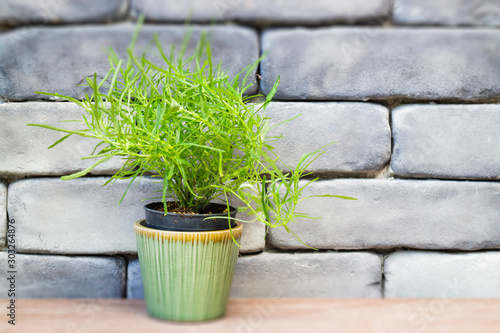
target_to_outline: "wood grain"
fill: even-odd
[[[117,332],[123,333],[170,332],[188,333],[193,332],[231,332],[240,333],[263,332],[310,332],[393,332],[402,333],[425,332],[456,333],[467,332],[496,333],[500,332],[500,299],[403,299],[381,300],[360,299],[348,300],[286,299],[274,300],[252,299],[230,299],[228,313],[224,318],[208,322],[193,324],[165,322],[147,316],[143,300],[126,300],[122,299],[100,300],[34,300],[18,300],[16,326],[8,325],[4,314],[0,327],[0,332],[72,333]],[[1,307],[5,309],[6,300],[2,300]]]

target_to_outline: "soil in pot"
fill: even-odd
[[[168,214],[164,213],[163,203],[159,202],[155,202],[145,205],[145,226],[151,228],[160,230],[179,231],[209,231],[229,229],[229,222],[227,209],[227,205],[212,203],[205,208],[201,213],[194,213],[178,207],[175,202],[167,202]],[[230,207],[230,211],[229,216],[233,219],[236,217],[237,209]],[[236,222],[231,219],[231,228],[236,227]]]

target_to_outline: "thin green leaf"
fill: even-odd
[[[79,178],[86,175],[87,174],[95,168],[96,166],[109,160],[111,156],[110,156],[103,158],[95,163],[89,167],[83,170],[72,174],[67,176],[62,176],[61,179],[64,180],[69,180]]]
[[[72,135],[74,134],[68,134],[62,137],[62,138],[58,140],[48,147],[48,149],[50,149],[54,147],[68,138]]]

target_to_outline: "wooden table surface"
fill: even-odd
[[[27,300],[17,300],[16,326],[7,324],[6,309],[7,300],[0,301],[3,311],[0,332],[65,333],[118,332],[122,333],[173,332],[229,332],[242,333],[265,332],[304,332],[308,333],[325,332],[391,332],[404,333],[408,332],[471,333],[500,333],[500,299],[401,299],[381,300],[359,299],[348,300],[312,299],[286,299],[274,300],[252,299],[230,299],[227,315],[221,319],[203,323],[191,324],[166,322],[151,318],[147,314],[142,300],[128,300],[122,299],[100,300]]]

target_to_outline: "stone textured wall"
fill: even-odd
[[[296,162],[302,152],[336,141],[310,168],[322,179],[309,188],[308,194],[332,193],[358,197],[358,202],[317,198],[301,205],[300,210],[323,219],[296,223],[291,228],[319,252],[310,251],[281,229],[268,232],[259,224],[246,225],[232,293],[232,297],[366,297],[370,298],[425,297],[500,297],[500,103],[500,7],[499,0],[337,0],[286,1],[276,0],[124,0],[102,1],[56,0],[7,0],[0,2],[0,271],[7,271],[7,220],[15,220],[19,297],[142,297],[142,287],[132,223],[143,215],[141,198],[151,197],[158,185],[146,178],[132,188],[121,206],[116,205],[127,183],[119,182],[104,188],[100,187],[119,166],[118,159],[98,168],[91,176],[72,181],[62,181],[58,177],[86,167],[89,163],[79,158],[93,150],[93,141],[75,138],[51,150],[45,149],[60,136],[50,131],[24,126],[28,123],[54,123],[79,116],[78,107],[40,95],[36,91],[58,92],[80,98],[87,92],[79,85],[95,73],[102,77],[108,67],[105,49],[110,46],[123,56],[137,17],[144,13],[147,20],[138,47],[144,47],[155,31],[166,48],[183,40],[184,23],[189,17],[196,26],[195,35],[202,29],[211,29],[214,58],[223,61],[233,75],[264,52],[268,54],[255,75],[252,93],[267,93],[279,74],[282,82],[268,112],[275,124],[297,115],[303,115],[279,128],[285,137],[277,146],[286,164]],[[7,290],[6,281],[1,281],[0,290]]]

